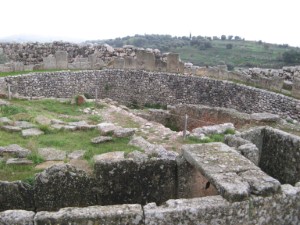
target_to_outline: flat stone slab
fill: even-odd
[[[233,172],[238,173],[243,171],[260,169],[255,166],[252,162],[244,157],[236,151],[228,146],[222,143],[210,143],[208,144],[184,145],[182,149],[183,150],[183,154],[186,160],[197,168],[207,176],[211,174],[218,173],[224,173]]]
[[[38,170],[42,170],[52,167],[50,166],[59,165],[65,164],[64,161],[46,161],[44,162],[39,164],[34,168]]]
[[[215,174],[211,174],[211,182],[214,184],[218,191],[224,198],[230,201],[241,201],[247,199],[250,193],[250,187],[248,183],[235,173],[219,173]]]
[[[14,126],[20,127],[22,129],[27,129],[32,128],[37,126],[29,122],[25,121],[16,121],[14,124]]]
[[[20,132],[22,129],[19,127],[8,125],[4,125],[6,126],[1,126],[1,129],[9,132]]]
[[[61,120],[57,119],[52,119],[51,122],[51,124],[65,124],[65,122]]]
[[[129,137],[134,135],[135,133],[135,129],[131,128],[119,128],[121,129],[116,129],[114,132],[113,136],[116,137],[120,138],[125,137]]]
[[[0,224],[7,225],[34,225],[34,220],[35,212],[31,211],[19,210],[8,210],[6,211],[0,212]]]
[[[11,104],[9,102],[2,99],[0,99],[0,106],[4,106],[9,105]]]
[[[51,123],[51,119],[42,115],[38,115],[35,119],[35,120],[38,124],[45,125],[50,125]]]
[[[105,161],[108,162],[112,162],[122,160],[124,160],[125,157],[124,152],[120,151],[115,151],[117,152],[110,152],[98,155],[95,155],[93,158],[96,164],[96,162],[101,162]]]
[[[68,158],[71,159],[83,159],[83,157],[86,151],[84,150],[77,150],[75,151],[74,151],[68,154]]]
[[[101,123],[97,125],[98,130],[99,130],[102,135],[107,135],[107,134],[112,132],[113,133],[118,127],[112,123],[108,123],[104,122],[105,123]]]
[[[11,122],[13,121],[8,118],[6,117],[1,117],[0,119],[0,123],[5,124],[13,123]]]
[[[42,212],[38,212],[35,217],[35,224],[37,225],[48,224],[50,220],[52,224],[64,224],[66,220],[70,224],[79,224],[78,221],[80,221],[80,224],[101,224],[105,225],[116,224],[125,224],[140,225],[144,224],[143,221],[143,211],[141,205],[137,204],[122,204],[124,205],[104,206],[91,206],[83,208],[72,207],[60,209],[58,212],[48,212],[44,211]]]
[[[280,190],[281,186],[280,182],[267,174],[260,170],[248,170],[250,171],[243,172],[239,174],[243,179],[244,180],[248,182],[250,186],[250,192],[253,194],[267,196],[265,195],[270,195],[276,193]]]
[[[238,174],[252,170],[261,170],[256,165],[249,160],[237,152],[237,151],[222,143],[210,143],[208,144],[186,145],[182,147],[183,153],[184,158],[192,165],[197,169],[215,186],[221,195],[225,198],[230,201],[240,201],[244,200],[250,196],[250,187],[252,181],[252,189],[256,188],[255,180],[251,180],[250,175],[245,179]]]
[[[66,157],[66,152],[61,150],[58,150],[54,148],[42,148],[38,149],[38,154],[42,156],[46,161],[61,161],[65,159]]]
[[[30,165],[34,163],[32,161],[25,158],[9,158],[6,162],[7,165]]]
[[[233,124],[231,123],[223,123],[225,124],[221,124],[209,126],[205,126],[193,129],[192,131],[192,135],[199,136],[201,136],[201,134],[208,135],[215,134],[219,134],[223,133],[228,129],[235,129]]]
[[[254,113],[250,115],[250,118],[253,120],[261,122],[278,122],[280,120],[280,116],[275,114],[267,113]]]
[[[92,137],[91,141],[93,144],[97,144],[106,142],[114,140],[111,138],[113,137],[105,136],[101,136],[93,138]]]
[[[96,125],[90,125],[85,121],[79,121],[77,122],[71,122],[67,124],[70,126],[75,126],[76,128],[76,130],[86,130],[93,129],[97,127]]]
[[[2,156],[7,155],[16,157],[20,158],[24,158],[28,156],[31,152],[30,150],[23,148],[20,146],[16,144],[13,144],[8,146],[2,147],[0,147],[0,156]]]
[[[22,136],[25,137],[38,136],[44,134],[44,132],[37,128],[32,128],[28,129],[22,130]]]

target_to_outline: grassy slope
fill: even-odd
[[[185,61],[189,61],[196,65],[204,66],[205,65],[217,65],[221,63],[231,64],[235,66],[245,66],[249,65],[260,67],[281,67],[285,64],[281,60],[281,56],[287,49],[279,47],[275,45],[267,45],[270,47],[266,48],[264,44],[259,44],[255,42],[245,41],[229,41],[215,40],[211,42],[213,47],[205,50],[200,50],[197,48],[190,46],[186,46],[174,48],[171,48],[171,51],[179,53],[182,60]],[[234,48],[230,49],[226,49],[226,44],[232,44]]]
[[[191,62],[195,65],[202,66],[209,65],[211,66],[225,63],[230,64],[236,67],[253,67],[276,68],[280,68],[283,66],[288,66],[288,64],[284,63],[282,59],[282,54],[287,51],[294,49],[295,50],[299,50],[299,48],[292,47],[261,42],[242,40],[213,40],[209,41],[212,47],[201,51],[199,47],[190,45],[191,43],[189,39],[181,39],[169,36],[167,37],[163,35],[147,35],[145,36],[141,35],[137,37],[126,37],[117,39],[94,41],[97,43],[107,43],[115,47],[128,44],[134,45],[137,39],[145,40],[137,47],[150,48],[157,48],[164,52],[174,52],[179,53],[182,60],[186,62]],[[225,48],[227,44],[232,44],[234,48],[230,49]]]
[[[31,159],[37,159],[35,163],[36,165],[39,158],[36,154],[38,148],[51,147],[70,152],[77,150],[86,150],[85,159],[92,163],[92,157],[97,154],[114,151],[122,151],[129,152],[137,149],[136,147],[128,146],[129,138],[114,138],[112,142],[95,145],[90,142],[91,138],[101,135],[97,129],[86,131],[74,131],[76,132],[52,130],[48,127],[43,126],[44,130],[49,131],[45,134],[37,137],[23,138],[20,133],[11,133],[0,130],[0,146],[6,146],[12,144],[17,144],[32,151]],[[5,107],[1,105],[0,112],[0,117],[6,116],[13,120],[18,120],[20,119],[35,122],[34,118],[38,115],[44,115],[50,118],[60,118],[61,115],[67,115],[69,118],[62,118],[62,120],[69,121],[77,121],[81,119],[82,114],[79,110],[85,107],[90,107],[93,105],[89,104],[82,106],[72,105],[69,103],[61,103],[57,101],[51,100],[25,101],[27,100],[13,100],[13,106]],[[35,165],[31,166],[8,166],[0,162],[0,180],[14,181],[13,180],[32,178],[38,171],[34,169]],[[84,115],[84,119],[94,124],[101,122],[101,117],[99,117]]]

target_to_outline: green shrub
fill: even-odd
[[[233,134],[231,135],[235,134],[235,130],[233,129],[229,129],[231,128],[225,130],[227,131],[224,132],[225,136],[227,134]]]

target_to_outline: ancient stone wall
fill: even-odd
[[[189,104],[199,104],[216,107],[232,108],[244,113],[267,112],[277,114],[283,117],[290,117],[300,121],[300,101],[295,99],[278,94],[254,88],[225,81],[216,80],[191,76],[185,76],[173,74],[141,71],[113,70],[103,70],[100,71],[60,72],[30,74],[5,78],[8,83],[10,83],[13,94],[18,95],[37,97],[56,97],[65,98],[72,97],[81,93],[87,93],[91,96],[95,96],[95,90],[98,89],[98,97],[103,98],[108,97],[128,105],[132,103],[137,103],[142,105],[146,103],[163,105],[184,103]]]
[[[133,46],[125,46],[122,48],[114,48],[108,45],[82,45],[60,42],[55,42],[51,43],[32,43],[22,44],[0,43],[0,48],[10,61],[5,64],[0,64],[0,72],[24,71],[37,70],[60,70],[64,69],[79,70],[108,68],[123,69],[141,69],[151,71],[159,71],[178,72],[183,73],[184,68],[184,64],[180,61],[179,54],[173,53],[167,53],[163,54],[157,49],[150,49],[136,48]]]
[[[86,201],[85,197],[92,199],[88,191],[103,193],[108,186],[100,187],[94,180],[96,187],[85,186],[87,175],[80,171],[67,165],[53,166],[37,176],[34,191],[40,186],[48,186],[44,196],[39,193],[35,194],[47,201],[41,207],[36,208],[37,212],[31,211],[20,210],[10,204],[11,210],[0,212],[0,224],[10,225],[47,224],[56,225],[70,223],[78,225],[115,224],[143,224],[147,225],[154,224],[240,224],[299,224],[300,218],[300,182],[293,186],[289,184],[282,185],[275,179],[263,172],[249,160],[245,158],[237,151],[220,142],[207,144],[185,145],[182,149],[183,153],[175,162],[176,171],[167,167],[167,172],[154,158],[153,165],[149,159],[145,161],[151,164],[156,172],[139,167],[135,170],[126,170],[126,159],[120,160],[119,156],[113,157],[101,157],[98,163],[103,165],[95,167],[97,175],[97,180],[106,180],[112,191],[134,193],[139,193],[139,181],[138,176],[145,177],[150,176],[154,184],[160,179],[164,180],[158,187],[154,185],[149,188],[164,188],[169,186],[169,179],[164,179],[170,175],[176,177],[174,185],[176,186],[178,199],[169,200],[159,205],[153,202],[144,205],[136,204],[112,205],[101,206],[97,203],[91,202],[94,206],[61,208],[58,212],[57,207],[51,208],[52,203],[58,203],[62,206],[73,206],[76,201]],[[14,183],[5,182],[12,187],[1,190],[1,194],[6,195],[10,189],[18,195],[24,191],[14,187]],[[134,186],[123,184],[123,176],[135,182]],[[114,176],[101,174],[103,168],[107,169],[108,174],[114,173]],[[111,167],[113,165],[123,169],[119,171]],[[45,209],[50,206],[51,212],[38,210]],[[115,186],[123,185],[122,190]],[[7,204],[0,198],[2,205]],[[50,192],[57,189],[58,193]],[[70,181],[71,185],[65,186]],[[127,176],[134,172],[132,176]],[[186,176],[187,172],[191,176]],[[60,181],[56,180],[60,176]]]

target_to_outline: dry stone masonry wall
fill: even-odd
[[[216,107],[232,108],[244,113],[255,113],[266,112],[280,115],[282,117],[289,117],[300,121],[300,101],[295,99],[278,94],[230,82],[191,76],[186,76],[175,74],[153,72],[149,72],[138,70],[133,71],[123,70],[103,70],[99,71],[61,72],[39,73],[10,77],[5,78],[6,83],[10,84],[13,94],[30,97],[48,97],[69,98],[79,94],[86,93],[95,98],[96,89],[98,92],[98,97],[103,98],[107,97],[128,105],[133,104],[158,104],[162,105],[183,103],[188,104],[199,104]]]
[[[183,154],[176,159],[167,159],[163,160],[154,158],[149,159],[125,158],[123,153],[107,153],[99,156],[95,163],[94,171],[96,178],[91,184],[87,179],[94,179],[80,170],[68,165],[54,166],[36,176],[36,181],[33,187],[25,186],[18,188],[21,182],[1,182],[1,196],[0,224],[10,225],[47,224],[51,225],[68,224],[82,225],[111,224],[249,224],[299,224],[300,194],[300,182],[293,186],[289,184],[281,184],[235,150],[222,143],[212,143],[208,144],[187,145],[182,148]],[[162,202],[143,202],[140,195],[151,201],[156,201],[152,197],[161,194],[160,199],[165,198]],[[115,199],[111,197],[111,202],[103,203],[100,198],[107,199],[107,191],[116,195]],[[138,164],[135,171],[128,163]],[[126,203],[122,205],[105,205],[115,203]],[[198,193],[194,193],[194,186],[198,188]],[[250,131],[246,134],[251,136],[254,131]],[[17,201],[29,203],[21,205]],[[9,198],[17,200],[10,202]],[[143,168],[141,161],[146,164]],[[45,193],[39,192],[43,189]],[[33,197],[35,201],[30,201]],[[61,192],[62,188],[65,193]]]

